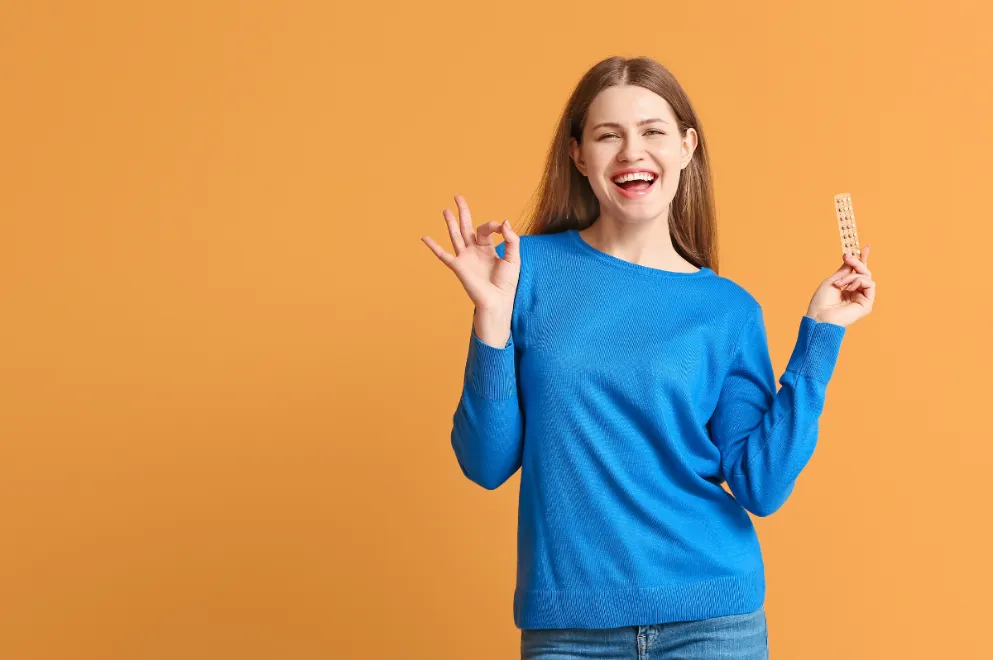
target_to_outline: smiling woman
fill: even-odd
[[[559,123],[533,209],[523,233],[553,233],[570,227],[579,231],[587,242],[630,260],[669,269],[685,271],[704,266],[718,272],[714,203],[707,147],[700,122],[688,97],[670,70],[650,58],[609,58],[592,67],[575,88]]]
[[[799,322],[797,341],[777,390],[761,304],[742,286],[717,274],[714,206],[706,145],[700,123],[682,89],[668,70],[649,58],[610,58],[595,65],[579,82],[558,125],[528,230],[519,236],[507,223],[485,222],[474,231],[467,202],[458,194],[459,219],[446,209],[443,213],[455,256],[425,236],[424,242],[459,278],[475,306],[461,395],[453,419],[451,443],[465,477],[487,489],[496,489],[520,468],[517,588],[514,597],[514,621],[521,630],[521,658],[598,658],[690,657],[756,660],[768,658],[763,557],[749,513],[766,517],[783,505],[816,447],[819,419],[847,325],[870,310],[874,288],[864,262],[847,262],[822,282]],[[862,299],[842,300],[836,281],[855,270],[868,288]],[[493,233],[503,234],[504,242],[494,247]]]
[[[571,138],[570,153],[578,171],[587,178],[600,203],[600,227],[620,221],[636,222],[657,217],[668,208],[678,191],[680,175],[689,162],[697,145],[697,129],[691,126],[678,131],[678,121],[670,105],[661,96],[637,85],[624,84],[608,87],[598,94],[589,108],[587,122],[593,126]],[[624,118],[608,121],[597,121],[601,117]],[[637,206],[620,202],[637,199]],[[703,175],[709,179],[709,171]]]

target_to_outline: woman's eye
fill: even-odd
[[[649,129],[645,134],[650,134],[652,133],[662,135],[666,135],[663,131],[656,129]],[[597,139],[600,141],[606,138],[611,137],[617,137],[617,135],[612,133],[602,135]]]

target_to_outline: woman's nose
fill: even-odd
[[[639,137],[625,139],[618,157],[624,161],[638,160],[644,154],[645,146]]]

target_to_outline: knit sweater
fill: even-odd
[[[606,628],[694,620],[751,612],[765,602],[764,564],[750,515],[766,516],[781,508],[815,449],[820,415],[846,328],[801,316],[797,342],[776,388],[761,305],[745,288],[705,267],[691,273],[664,270],[633,263],[597,250],[573,229],[557,233],[520,236],[521,269],[511,321],[511,335],[504,347],[488,345],[471,330],[462,390],[454,416],[451,443],[464,476],[486,489],[496,489],[520,468],[516,586],[512,611],[517,628]]]

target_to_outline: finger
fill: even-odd
[[[877,287],[875,282],[870,281],[861,289],[853,293],[850,298],[850,301],[861,305],[871,310],[875,297],[876,289]]]
[[[845,293],[854,294],[860,291],[866,291],[870,286],[874,286],[874,282],[869,278],[862,276],[857,276],[845,289]]]
[[[848,253],[844,253],[844,261],[851,266],[854,271],[871,277],[871,273],[863,261],[857,257]]]
[[[857,279],[862,276],[856,275],[847,282],[839,285],[839,288],[845,293],[850,295],[858,291],[859,287],[859,279]]]
[[[451,268],[455,258],[454,256],[450,254],[438,245],[433,239],[428,236],[420,238],[444,264]]]
[[[482,245],[489,246],[493,245],[490,235],[501,227],[501,223],[493,221],[490,221],[479,226],[476,231],[476,241],[477,245]]]
[[[859,293],[864,295],[870,305],[873,303],[876,295],[877,286],[875,281],[871,279],[867,279]]]
[[[866,245],[861,252],[861,261],[867,265],[868,256],[871,245]]]
[[[828,280],[835,280],[852,273],[852,268],[844,262],[836,271],[826,278]]]
[[[505,220],[501,227],[502,232],[505,240],[505,252],[504,259],[510,263],[520,263],[520,253],[519,249],[520,241],[520,237],[512,228],[509,221]]]
[[[851,298],[853,302],[866,308],[871,312],[872,302],[864,293],[859,292]]]
[[[454,197],[459,210],[459,220],[461,229],[465,243],[468,246],[475,244],[475,236],[473,232],[471,215],[466,201],[461,195],[457,194]]]
[[[849,254],[845,253],[845,263],[849,264],[857,271],[865,275],[869,275],[869,267],[865,265],[865,261],[862,260],[861,256],[857,256],[853,254]],[[860,254],[865,254],[865,249],[860,250]]]
[[[853,273],[839,278],[833,281],[833,284],[839,287],[842,287],[861,276],[857,273]]]
[[[466,247],[461,231],[459,230],[457,221],[453,213],[447,208],[443,210],[443,216],[447,224],[450,237],[456,255],[460,254]]]

